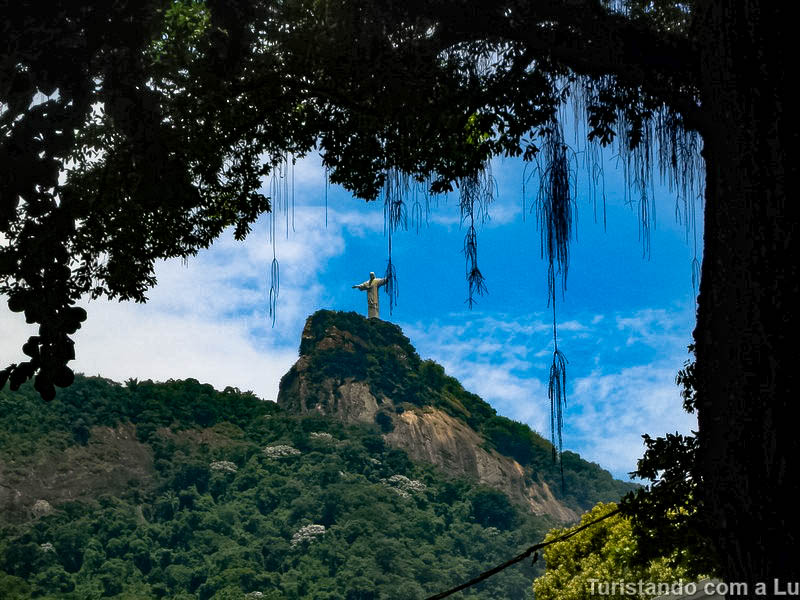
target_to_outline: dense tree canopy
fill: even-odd
[[[545,573],[534,582],[535,597],[539,600],[583,600],[601,595],[599,584],[605,585],[611,582],[636,585],[643,584],[644,597],[653,597],[662,594],[657,591],[657,584],[667,584],[681,580],[687,582],[699,574],[692,569],[695,565],[685,556],[677,555],[642,560],[639,540],[634,535],[632,525],[628,519],[618,514],[581,532],[567,540],[547,547],[543,552],[546,568]],[[581,517],[581,526],[609,513],[617,507],[614,503],[600,503]],[[601,594],[612,598],[621,598],[631,595],[628,590],[610,589]],[[570,531],[558,528],[548,533],[544,541],[548,541]],[[654,593],[647,593],[645,585],[653,584]]]
[[[425,181],[433,193],[458,186],[466,218],[480,208],[482,166],[494,155],[509,154],[541,162],[542,185],[537,201],[552,291],[567,269],[572,200],[560,117],[568,97],[586,118],[587,143],[617,144],[639,191],[643,218],[647,217],[646,183],[653,167],[660,166],[687,200],[701,179],[705,184],[705,241],[696,335],[699,501],[728,579],[754,582],[775,577],[798,579],[797,566],[789,559],[798,522],[785,502],[799,493],[795,473],[798,439],[790,430],[790,404],[797,391],[796,375],[778,348],[788,347],[797,298],[797,265],[783,259],[796,253],[797,220],[787,210],[785,186],[797,174],[785,151],[797,136],[787,98],[788,9],[754,0],[634,1],[605,0],[377,2],[345,0],[123,2],[101,7],[64,0],[41,7],[4,4],[0,60],[0,291],[8,295],[9,308],[41,328],[22,348],[29,358],[0,372],[15,388],[36,374],[36,387],[45,399],[73,378],[66,364],[75,354],[69,337],[86,317],[73,303],[85,293],[143,301],[157,258],[192,255],[231,225],[240,237],[271,202],[259,193],[262,177],[316,146],[332,179],[370,200],[384,190],[392,210],[402,206],[401,177]],[[471,292],[481,291],[482,275],[473,259],[468,273]]]
[[[696,71],[681,37],[685,13],[637,12],[631,18],[590,2],[591,18],[568,7],[533,8],[526,3],[473,3],[466,12],[460,2],[436,2],[425,9],[405,2],[169,2],[161,1],[104,7],[58,2],[44,13],[33,7],[6,10],[2,70],[2,194],[0,229],[6,241],[0,251],[0,290],[8,295],[10,308],[41,328],[23,349],[29,359],[2,372],[15,387],[35,374],[41,394],[51,398],[54,384],[68,384],[71,376],[66,364],[74,355],[69,337],[86,317],[73,303],[84,294],[141,301],[152,284],[155,259],[190,255],[209,244],[229,225],[242,238],[258,215],[270,209],[270,200],[259,193],[265,176],[284,165],[289,154],[301,155],[318,146],[333,181],[373,200],[397,173],[426,181],[433,192],[461,185],[472,211],[481,191],[474,177],[496,153],[536,157],[542,144],[551,160],[564,157],[556,113],[568,93],[579,91],[591,116],[589,138],[609,143],[618,132],[634,148],[647,135],[655,112],[671,121],[670,134],[679,134],[678,117],[659,94],[668,94],[676,105],[692,104]],[[607,74],[595,79],[601,56],[580,50],[583,44],[607,48],[612,62],[634,54],[644,86],[622,87],[623,78]],[[548,222],[562,222],[571,192],[553,178]],[[548,244],[549,257],[565,269],[566,223],[561,224]],[[582,53],[587,60],[569,67],[551,53],[568,34],[573,54]],[[662,37],[649,38],[656,18],[671,23]],[[470,282],[476,292],[482,288],[480,273],[474,264]],[[673,169],[686,167],[676,154]],[[654,55],[672,57],[661,65]]]
[[[221,392],[192,380],[158,383],[130,380],[125,386],[104,379],[79,377],[51,403],[43,403],[29,383],[16,392],[0,389],[0,447],[6,488],[0,489],[0,593],[4,600],[130,598],[273,600],[420,600],[502,560],[508,551],[543,535],[554,523],[550,518],[533,515],[510,503],[505,494],[464,479],[452,479],[428,465],[413,463],[404,452],[386,445],[375,425],[347,426],[334,419],[315,415],[299,416],[233,387]],[[531,598],[530,581],[542,568],[527,564],[498,576],[470,594],[472,599]],[[41,493],[53,503],[49,512],[31,515],[31,495]],[[589,496],[588,503],[616,496],[612,493]],[[37,489],[39,477],[48,481],[47,489]]]

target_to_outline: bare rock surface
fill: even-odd
[[[132,482],[146,490],[154,481],[153,455],[149,447],[138,441],[135,427],[131,422],[114,427],[98,426],[91,428],[87,445],[72,445],[59,452],[40,452],[16,461],[0,459],[0,513],[14,520],[24,520],[44,516],[57,509],[60,502],[72,500],[90,500],[104,494],[121,493]]]
[[[504,492],[518,504],[525,506],[534,514],[547,515],[561,523],[578,520],[578,514],[556,498],[547,483],[538,481],[514,459],[487,448],[486,440],[466,423],[433,406],[424,406],[398,412],[395,400],[375,391],[368,381],[345,375],[321,377],[314,367],[325,357],[342,360],[358,353],[375,352],[368,341],[335,325],[329,325],[322,331],[312,323],[313,316],[308,319],[302,335],[301,356],[281,381],[278,403],[287,410],[301,414],[318,413],[338,419],[345,423],[374,423],[379,412],[389,416],[392,423],[383,437],[389,445],[405,450],[412,460],[430,463],[453,476],[471,478]],[[381,349],[400,365],[408,365],[408,350],[392,342]]]
[[[483,447],[483,438],[466,424],[438,409],[428,408],[422,411],[406,411],[394,417],[395,429],[384,436],[388,443],[406,451],[413,460],[429,462],[454,475],[471,477],[487,485],[503,491],[519,503],[526,505],[535,514],[544,514],[564,522],[576,520],[578,516],[575,512],[557,500],[546,483],[528,481],[523,467],[515,460]]]

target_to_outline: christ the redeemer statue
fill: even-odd
[[[353,285],[352,288],[367,291],[368,313],[368,318],[379,318],[379,302],[378,291],[379,287],[386,284],[386,278],[376,278],[374,272],[370,272],[369,280],[357,285]]]

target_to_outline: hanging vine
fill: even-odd
[[[399,288],[396,267],[392,260],[393,242],[393,234],[399,227],[406,228],[407,224],[406,208],[404,199],[410,189],[408,176],[394,169],[385,173],[384,190],[384,230],[387,237],[387,248],[388,256],[386,269],[384,275],[386,280],[385,291],[389,298],[390,315],[397,303]]]
[[[273,256],[269,270],[268,309],[268,315],[271,320],[272,328],[276,325],[277,309],[280,286],[280,270],[277,255],[277,214],[283,212],[285,219],[285,234],[288,240],[289,235],[290,221],[292,231],[295,230],[294,216],[295,208],[294,185],[294,173],[295,157],[285,153],[281,158],[275,161],[272,168],[269,188],[270,192],[271,208],[269,215],[268,236]]]
[[[488,218],[488,208],[494,199],[495,184],[488,161],[482,169],[472,176],[463,178],[459,181],[461,221],[462,225],[467,225],[463,248],[463,252],[465,256],[466,276],[468,283],[468,297],[466,302],[471,310],[476,302],[475,295],[483,296],[487,291],[485,279],[478,266],[476,223],[483,224]]]
[[[553,317],[553,356],[549,374],[548,388],[551,416],[551,439],[553,447],[553,460],[561,460],[563,449],[562,433],[563,429],[563,413],[566,407],[566,357],[558,346],[556,301],[557,297],[556,289],[561,288],[562,297],[565,292],[569,263],[569,245],[572,238],[575,217],[574,174],[571,169],[567,146],[564,141],[560,123],[554,121],[541,130],[543,163],[538,163],[539,187],[535,205],[537,221],[541,236],[541,254],[548,264],[548,305],[552,307]],[[563,482],[563,468],[562,464],[562,486]]]

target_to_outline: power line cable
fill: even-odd
[[[519,555],[481,574],[469,581],[448,590],[429,597],[424,600],[440,600],[483,581],[505,569],[533,555],[532,565],[538,560],[538,550],[559,542],[567,540],[582,531],[623,511],[619,507],[604,515],[555,538],[546,542],[541,542],[530,547]],[[678,479],[668,482],[661,481],[650,488],[650,492],[666,490],[685,482],[685,480]]]
[[[439,600],[448,596],[477,584],[507,568],[533,555],[534,564],[538,559],[538,550],[546,547],[552,544],[563,541],[592,526],[621,512],[621,508],[617,508],[602,516],[593,520],[547,542],[541,542],[530,547],[517,556],[489,570],[482,573],[471,580],[448,590],[429,597],[425,600]]]

